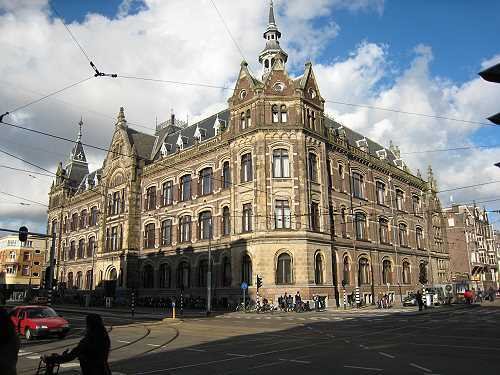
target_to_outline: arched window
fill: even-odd
[[[231,231],[231,221],[230,210],[228,206],[224,206],[222,212],[222,234],[225,236],[230,235]]]
[[[199,262],[198,271],[198,286],[201,287],[206,287],[207,285],[208,260],[202,260]]]
[[[77,289],[82,289],[83,285],[83,275],[81,271],[77,272],[76,280],[76,284],[75,285]]]
[[[69,272],[67,275],[67,287],[69,288],[73,288],[73,282],[74,284],[73,276],[73,272]]]
[[[173,181],[168,181],[162,184],[162,206],[172,205],[173,201]]]
[[[345,285],[349,285],[350,283],[350,268],[349,259],[346,255],[343,260],[343,280],[345,283]]]
[[[156,188],[157,187],[154,186],[150,187],[146,190],[145,207],[146,210],[154,210],[156,207]],[[113,202],[112,211],[114,210],[114,197],[112,198]],[[112,212],[112,214],[116,214],[118,212]]]
[[[315,283],[319,285],[323,284],[324,282],[323,258],[321,254],[317,253],[315,257]]]
[[[250,203],[245,203],[244,205],[243,203],[242,216],[242,232],[251,232],[253,227],[252,223],[253,219],[253,215],[252,204]]]
[[[160,265],[158,273],[159,287],[160,288],[170,288],[171,286],[171,270],[169,264],[165,263],[164,263]]]
[[[424,248],[423,243],[423,231],[421,227],[416,227],[415,231],[416,237],[416,245],[417,249],[422,249]]]
[[[404,247],[408,247],[408,232],[406,224],[402,223],[400,224],[399,225],[399,242],[400,246]]]
[[[252,157],[251,153],[247,153],[241,156],[241,169],[240,178],[241,182],[247,182],[252,180],[253,178]]]
[[[90,237],[88,241],[87,250],[87,257],[92,257],[94,256],[96,244],[95,237]]]
[[[179,193],[180,201],[186,201],[191,199],[191,175],[188,174],[181,177],[180,180]]]
[[[402,278],[403,284],[409,284],[411,283],[410,264],[408,261],[403,261],[402,270]]]
[[[388,230],[388,220],[384,218],[380,218],[379,221],[379,231],[380,243],[385,244],[389,243]]]
[[[70,244],[69,256],[69,260],[71,260],[75,259],[76,251],[76,245],[75,241],[71,241]]]
[[[240,117],[240,127],[242,130],[246,129],[247,125],[246,127],[246,121],[245,112],[241,112]]]
[[[341,208],[340,212],[340,216],[341,232],[343,238],[346,238],[347,236],[347,231],[346,214],[346,210],[345,208]]]
[[[152,265],[148,264],[143,267],[142,275],[143,287],[144,288],[154,288],[154,271]]]
[[[273,150],[273,177],[278,178],[286,178],[290,177],[290,172],[289,157],[288,150],[282,148]]]
[[[92,283],[92,270],[88,270],[87,272],[86,270],[85,283],[85,288],[89,290],[93,288]]]
[[[204,195],[211,194],[213,190],[213,175],[212,168],[208,167],[203,169],[199,172],[198,186],[200,195]]]
[[[250,109],[247,109],[246,112],[246,121],[247,127],[251,127],[251,113]]]
[[[358,264],[358,281],[359,285],[365,285],[369,283],[369,263],[368,259],[364,258],[360,258]]]
[[[420,214],[420,199],[417,195],[413,195],[412,198],[413,214],[418,215]]]
[[[85,252],[85,241],[84,239],[80,239],[78,243],[78,253],[77,258],[84,258]]]
[[[272,122],[274,123],[278,123],[279,121],[279,110],[277,105],[272,105]]]
[[[279,256],[277,260],[276,277],[276,284],[292,284],[292,260],[289,254],[284,253]]]
[[[286,105],[281,105],[280,108],[280,120],[282,123],[286,123],[287,121],[287,109]]]
[[[265,60],[264,61],[264,66],[265,68],[269,68],[269,60],[267,59]],[[268,40],[270,37],[271,36],[268,36]]]
[[[317,160],[316,154],[312,153],[308,153],[308,175],[310,180],[314,182],[318,182]]]
[[[222,185],[223,189],[229,188],[231,184],[230,164],[229,161],[225,161],[223,164],[223,168],[222,175],[223,183]]]
[[[226,256],[223,261],[222,268],[222,285],[223,287],[227,287],[231,286],[232,276],[231,267],[231,263],[230,258]]]
[[[180,242],[190,242],[191,240],[191,216],[189,215],[183,215],[179,220],[179,238]]]
[[[398,189],[396,189],[396,208],[401,211],[405,210],[404,209],[404,193],[402,190]]]
[[[361,212],[357,212],[355,215],[355,219],[356,237],[357,240],[366,240],[367,238],[366,216],[365,214]]]
[[[419,283],[423,285],[427,284],[428,280],[427,273],[427,264],[425,261],[421,261],[419,265]]]
[[[149,249],[154,248],[155,246],[155,225],[154,223],[150,223],[145,226],[144,239],[144,248]]]
[[[177,285],[181,290],[187,288],[189,288],[190,282],[190,269],[189,264],[185,261],[184,261],[179,264],[177,272]]]
[[[392,283],[392,266],[391,261],[386,259],[386,260],[383,261],[382,266],[383,267],[382,272],[382,280],[383,284],[388,284]]]
[[[212,236],[212,215],[210,211],[204,211],[199,214],[199,237],[200,239],[205,240],[210,239]]]
[[[252,262],[250,256],[247,254],[245,254],[242,259],[242,276],[241,280],[242,282],[246,282],[248,285],[252,285]]]
[[[114,281],[112,280],[117,280],[117,274],[116,267],[115,269],[114,267],[110,269],[108,275],[108,280]]]
[[[171,245],[172,241],[172,221],[171,219],[167,219],[162,221],[161,226],[161,241],[160,241],[162,246],[167,246]]]
[[[363,185],[363,177],[360,173],[354,172],[352,174],[352,195],[357,198],[364,198]]]

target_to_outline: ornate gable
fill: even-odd
[[[235,87],[233,94],[228,101],[232,106],[236,106],[252,99],[256,96],[258,90],[262,84],[262,83],[252,76],[248,69],[248,65],[244,60],[241,64],[240,72]]]

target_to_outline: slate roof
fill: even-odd
[[[353,146],[357,146],[357,141],[365,139],[368,145],[368,152],[372,155],[378,158],[377,151],[385,149],[387,154],[387,160],[392,163],[397,159],[396,155],[390,150],[382,146],[376,142],[370,139],[365,137],[359,133],[349,128],[348,128],[332,119],[325,116],[325,125],[327,128],[331,128],[338,132],[339,128],[343,128],[345,131],[346,138],[349,144]]]
[[[151,135],[137,131],[133,129],[127,127],[126,131],[130,142],[131,146],[135,146],[136,151],[138,156],[142,159],[150,160],[151,151],[154,145],[156,140],[156,136]]]
[[[214,125],[217,117],[227,125],[229,120],[229,109],[226,109],[198,122],[184,128],[180,128],[175,126],[168,126],[162,129],[154,148],[151,153],[151,159],[156,160],[161,157],[160,152],[163,143],[170,145],[170,149],[167,155],[177,152],[177,142],[180,134],[184,142],[183,150],[192,146],[197,142],[194,135],[198,126],[203,135],[202,141],[209,139],[215,136],[215,132]]]

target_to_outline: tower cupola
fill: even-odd
[[[266,41],[266,45],[263,51],[259,55],[259,63],[261,63],[263,68],[263,76],[266,76],[270,71],[275,62],[279,60],[283,65],[287,62],[288,55],[280,46],[279,41],[281,37],[281,33],[277,27],[275,19],[273,1],[271,0],[270,5],[268,23],[266,30],[263,35],[263,36]]]

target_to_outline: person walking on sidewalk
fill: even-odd
[[[66,350],[63,354],[45,357],[45,362],[59,363],[63,363],[71,361],[78,357],[80,363],[80,367],[83,375],[112,375],[108,363],[108,357],[110,349],[110,340],[106,329],[103,323],[101,316],[97,314],[88,314],[86,318],[86,332],[84,337],[75,348],[70,351]]]
[[[415,297],[419,308],[419,311],[422,311],[424,305],[423,301],[423,297],[421,292],[422,291],[418,290]]]
[[[20,344],[16,330],[6,310],[0,307],[0,374],[5,375],[16,375],[16,369]]]

